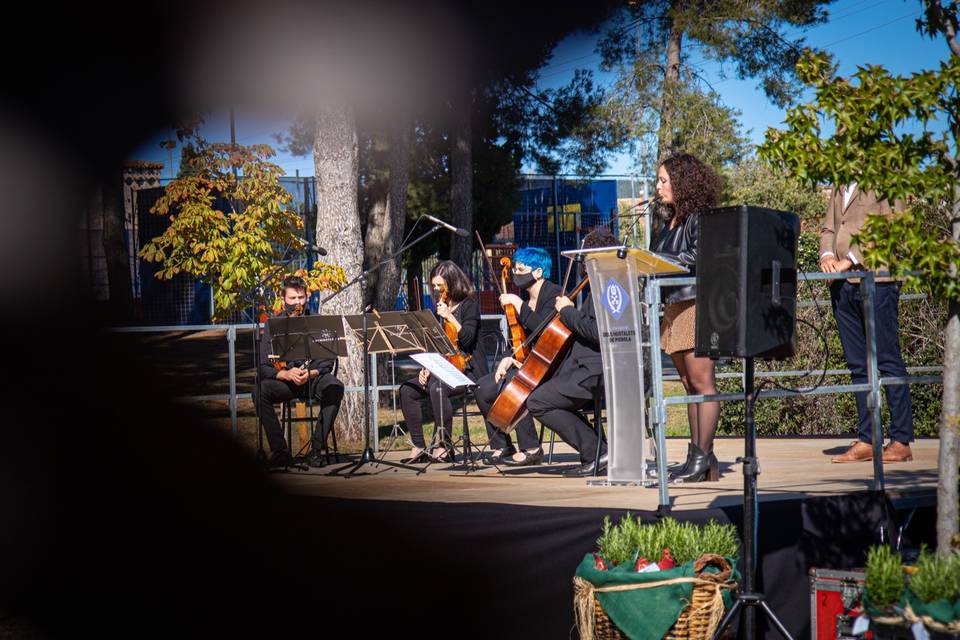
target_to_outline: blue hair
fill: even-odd
[[[525,247],[517,250],[514,254],[513,259],[514,263],[519,262],[530,267],[533,271],[539,268],[543,270],[543,276],[546,280],[551,276],[552,268],[552,259],[549,253],[544,249],[537,247]]]

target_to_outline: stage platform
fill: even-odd
[[[449,464],[433,464],[423,473],[367,464],[350,478],[328,475],[344,464],[332,464],[324,468],[271,475],[287,491],[298,495],[333,498],[456,503],[490,503],[548,507],[579,507],[655,511],[660,503],[657,487],[621,486],[589,486],[585,478],[563,478],[562,472],[578,462],[577,455],[564,443],[556,444],[554,463],[520,468],[502,467],[503,475],[490,466],[468,473]],[[802,438],[798,439],[772,438],[757,441],[757,454],[760,461],[759,492],[761,502],[845,495],[872,489],[873,462],[834,464],[829,459],[846,448],[851,439]],[[727,507],[742,504],[743,483],[742,466],[734,461],[743,454],[743,438],[718,438],[714,447],[721,464],[721,480],[715,483],[671,484],[669,490],[672,511],[687,511]],[[914,461],[884,465],[887,496],[892,500],[935,494],[939,440],[927,439],[912,443]],[[688,441],[672,438],[667,442],[668,458],[672,462],[684,458]],[[407,451],[389,452],[385,459],[395,461],[408,455]]]

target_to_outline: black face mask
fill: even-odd
[[[513,283],[518,287],[523,290],[529,289],[536,281],[536,277],[531,273],[520,274],[514,273],[512,276]]]
[[[433,300],[438,303],[441,297],[441,289],[437,287],[433,287],[432,290],[432,294]]]
[[[300,315],[304,309],[304,305],[298,304],[294,304],[284,303],[284,312],[287,316],[291,316]]]

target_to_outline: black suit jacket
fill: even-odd
[[[585,392],[589,393],[593,383],[581,384],[593,376],[602,377],[603,371],[599,340],[599,332],[591,294],[586,290],[584,294],[582,308],[566,307],[560,312],[560,320],[573,332],[571,348],[555,375],[561,393],[574,397],[584,397]]]

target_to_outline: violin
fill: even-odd
[[[454,354],[444,357],[460,371],[464,371],[469,361],[472,356],[467,356],[460,351],[458,339],[458,331],[454,324],[447,319],[444,319],[444,330],[447,337],[453,346]],[[444,304],[448,304],[448,291],[446,285],[440,287],[440,297],[439,301]]]
[[[539,336],[530,354],[518,371],[497,397],[487,417],[488,421],[504,433],[510,433],[518,421],[527,414],[526,401],[530,394],[553,375],[571,346],[573,333],[561,320],[557,311],[549,323]],[[588,283],[586,276],[567,297],[574,298]]]
[[[529,353],[529,349],[525,346],[526,334],[518,319],[517,312],[513,305],[507,304],[503,306],[506,317],[512,350],[514,358],[521,362],[525,361]],[[502,257],[500,261],[501,267],[501,294],[507,292],[507,275],[512,265],[512,260],[508,257]]]

